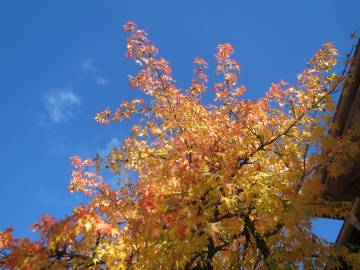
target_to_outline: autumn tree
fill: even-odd
[[[322,195],[325,187],[318,172],[325,171],[335,177],[347,169],[353,157],[359,154],[359,147],[345,147],[358,136],[353,132],[336,142],[327,136],[334,110],[333,94],[342,87],[343,77],[333,73],[338,53],[331,43],[324,44],[310,60],[307,67],[297,76],[297,83],[293,86],[284,81],[272,84],[262,99],[248,100],[242,97],[246,88],[238,82],[239,65],[232,57],[233,49],[230,44],[219,44],[216,55],[216,71],[218,79],[213,88],[215,99],[213,104],[204,104],[201,97],[207,90],[206,60],[196,57],[192,83],[186,90],[176,87],[168,62],[158,55],[158,49],[150,41],[147,34],[130,21],[123,27],[130,34],[127,43],[127,56],[139,65],[139,73],[129,77],[130,86],[147,94],[148,98],[121,102],[115,110],[106,109],[96,115],[96,121],[101,124],[123,121],[137,114],[138,124],[133,126],[131,136],[107,155],[106,160],[71,157],[74,169],[69,187],[70,192],[81,192],[88,196],[88,201],[74,209],[71,215],[60,221],[46,214],[32,226],[39,235],[39,241],[15,238],[10,227],[0,234],[0,264],[5,269],[295,269],[324,269],[325,264],[329,269],[338,267],[341,259],[360,266],[359,255],[353,254],[345,247],[329,243],[313,234],[311,228],[311,221],[313,217],[344,215],[349,212],[349,205],[330,202]],[[120,178],[117,188],[112,188],[101,176],[101,171],[105,166]],[[333,155],[342,156],[343,164],[333,163]]]

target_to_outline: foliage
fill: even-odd
[[[348,151],[354,133],[332,142],[327,135],[335,105],[331,95],[342,86],[343,78],[333,73],[337,52],[331,43],[325,44],[310,60],[307,68],[298,75],[298,83],[292,87],[285,81],[272,84],[264,97],[256,100],[244,99],[245,86],[238,84],[239,64],[231,58],[234,48],[229,44],[219,44],[216,56],[216,70],[219,80],[214,86],[215,102],[207,106],[200,97],[207,89],[206,60],[195,58],[195,70],[191,86],[184,90],[176,87],[167,61],[159,56],[157,48],[150,42],[146,33],[130,21],[124,27],[130,36],[127,41],[127,56],[139,66],[139,73],[129,77],[131,87],[139,89],[148,95],[148,103],[141,99],[122,102],[114,112],[108,108],[96,115],[96,121],[102,124],[121,121],[135,114],[140,116],[139,123],[132,128],[132,134],[121,146],[112,150],[104,162],[98,157],[93,160],[84,160],[79,157],[71,157],[74,169],[69,187],[70,192],[82,192],[88,196],[88,203],[75,208],[70,216],[59,221],[45,214],[33,227],[40,235],[39,241],[14,238],[10,228],[0,234],[1,265],[7,269],[168,269],[323,269],[326,263],[330,269],[339,266],[341,260],[360,260],[346,248],[328,243],[311,232],[311,219],[317,216],[347,215],[350,205],[333,203],[322,196],[325,187],[318,172],[327,168],[334,177],[344,172],[353,157],[358,155],[359,149],[353,147]],[[113,188],[100,177],[100,169],[105,165],[120,178],[117,188]],[[344,162],[339,165],[332,159],[334,155],[342,157]],[[320,149],[328,154],[322,156]]]

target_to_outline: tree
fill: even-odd
[[[298,75],[298,82],[294,87],[283,81],[272,84],[264,97],[253,101],[242,98],[246,88],[236,81],[241,67],[231,56],[234,50],[230,44],[219,44],[216,56],[216,71],[220,80],[214,85],[215,102],[206,106],[200,97],[206,90],[207,78],[205,71],[207,64],[203,58],[195,58],[195,70],[191,86],[184,90],[177,88],[171,74],[171,68],[166,60],[158,56],[158,50],[150,41],[146,33],[130,21],[123,28],[130,33],[127,42],[127,56],[139,65],[140,71],[129,79],[131,87],[139,89],[149,96],[147,103],[141,99],[122,102],[117,110],[106,109],[96,115],[96,122],[103,124],[122,121],[135,114],[140,116],[139,124],[132,127],[132,134],[121,146],[112,150],[103,162],[99,156],[93,160],[71,157],[74,169],[69,187],[70,192],[82,192],[88,196],[88,202],[75,208],[72,214],[59,221],[45,214],[33,227],[39,234],[39,241],[13,238],[11,227],[0,234],[1,265],[7,269],[151,269],[323,269],[325,265],[333,269],[340,265],[341,260],[360,264],[358,255],[350,253],[347,248],[328,243],[311,232],[311,218],[319,216],[347,215],[350,205],[331,202],[322,196],[325,187],[318,172],[325,171],[335,177],[347,169],[353,157],[359,154],[359,147],[348,148],[358,135],[351,133],[337,141],[327,136],[334,107],[332,95],[343,85],[343,77],[333,73],[337,52],[331,43],[324,44],[310,60],[306,69]],[[117,188],[112,188],[100,177],[100,170],[104,165],[120,178]],[[334,155],[343,157],[343,164],[334,162]]]

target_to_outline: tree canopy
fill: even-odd
[[[233,48],[228,43],[218,45],[216,56],[216,72],[219,78],[213,87],[215,98],[213,103],[206,105],[201,96],[207,91],[207,62],[202,58],[196,58],[192,83],[186,90],[176,87],[168,62],[158,54],[158,50],[143,30],[139,30],[134,23],[130,22],[123,27],[129,34],[127,42],[127,56],[139,66],[139,72],[129,78],[130,86],[147,94],[147,98],[124,101],[114,110],[107,108],[95,116],[96,121],[101,124],[123,121],[135,115],[138,123],[133,126],[131,136],[110,152],[103,161],[98,155],[95,159],[83,159],[77,156],[70,158],[74,168],[69,186],[69,192],[83,192],[88,198],[87,202],[75,208],[70,215],[60,220],[44,214],[32,227],[40,235],[37,242],[13,237],[11,227],[0,233],[0,265],[5,269],[295,269],[311,269],[336,268],[344,261],[360,265],[359,255],[353,253],[346,247],[329,243],[311,232],[311,219],[320,216],[332,217],[349,214],[349,204],[335,203],[322,196],[326,187],[319,172],[325,172],[335,178],[349,169],[353,158],[359,154],[359,145],[350,144],[359,136],[354,131],[339,139],[328,136],[335,104],[332,94],[341,89],[344,78],[333,71],[338,54],[332,43],[325,43],[309,61],[307,67],[299,74],[295,86],[283,81],[271,85],[264,97],[254,100],[243,98],[246,88],[238,82],[239,64],[232,58]],[[120,178],[116,188],[100,176],[105,166]],[[341,157],[342,162],[335,161],[334,156]]]

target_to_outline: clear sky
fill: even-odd
[[[248,97],[255,98],[263,95],[271,83],[282,79],[292,82],[305,65],[308,59],[322,43],[333,40],[343,56],[351,46],[349,32],[360,31],[360,0],[339,1],[321,0],[296,1],[292,0],[232,0],[154,1],[102,0],[64,0],[60,1],[38,0],[2,0],[0,4],[0,76],[1,87],[0,110],[1,114],[0,199],[1,205],[0,230],[14,225],[17,235],[29,237],[32,225],[44,212],[62,218],[81,200],[79,196],[66,192],[71,170],[69,157],[76,154],[85,157],[94,157],[97,153],[104,154],[113,147],[118,145],[129,133],[131,122],[105,127],[97,125],[93,119],[95,114],[107,106],[114,108],[121,100],[133,97],[138,93],[129,88],[126,76],[134,71],[134,65],[124,57],[126,36],[121,26],[130,19],[148,32],[164,57],[169,60],[173,68],[175,79],[180,87],[186,87],[191,81],[193,59],[197,56],[203,56],[210,64],[209,75],[214,77],[214,54],[219,43],[228,42],[235,47],[235,56],[241,65],[242,71],[240,79],[248,88]],[[336,236],[340,223],[317,221],[314,231],[331,240]]]

